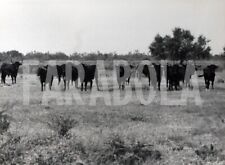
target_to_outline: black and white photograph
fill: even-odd
[[[220,0],[0,0],[0,165],[6,165],[225,165],[225,0]]]

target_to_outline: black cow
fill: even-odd
[[[58,84],[60,84],[61,80],[62,77],[64,81],[65,77],[65,64],[61,64],[63,65],[56,65],[58,77]]]
[[[135,72],[137,68],[135,65],[129,65],[130,67],[130,72],[128,77],[126,81],[129,86],[130,80],[130,79],[133,73],[135,73]]]
[[[78,85],[78,81],[79,71],[78,66],[72,66],[72,85],[74,81],[75,82],[75,86],[77,89]]]
[[[157,84],[158,90],[160,90],[161,82],[161,74],[162,76],[161,66],[162,65],[158,64],[153,63],[152,66],[144,65],[143,68],[142,73],[148,78],[149,82],[149,87],[151,83],[151,76],[152,78],[152,83],[154,84],[152,84],[155,88],[156,86],[156,82]],[[153,75],[154,74],[156,75]]]
[[[179,83],[182,78],[181,78],[178,69],[179,71],[179,65],[177,64],[172,65],[168,64],[167,67],[167,74],[166,76],[167,80],[167,84],[168,90],[173,90],[175,87],[175,90],[178,90],[179,84]]]
[[[41,91],[45,90],[46,79],[47,75],[47,71],[48,65],[40,67],[37,69],[37,76],[39,77],[41,85]]]
[[[156,76],[157,80],[158,90],[160,90],[161,82],[162,71],[161,70],[161,65],[159,64],[153,64],[154,67],[156,72]]]
[[[75,82],[75,87],[78,87],[78,79],[79,73],[77,72],[81,71],[81,68],[78,68],[82,65],[73,65],[72,63],[68,63],[65,65],[63,65],[63,74],[62,76],[64,80],[65,90],[67,85],[68,90],[69,88],[70,81],[73,85],[73,82]]]
[[[21,63],[17,61],[17,62],[11,64],[5,63],[2,64],[1,68],[2,76],[1,74],[1,79],[2,83],[6,84],[5,83],[5,80],[6,76],[11,76],[12,82],[12,84],[16,83],[16,79],[18,72],[19,66],[23,64]]]
[[[50,71],[51,72],[53,73],[52,69],[55,67],[53,66],[45,65],[47,66],[42,66],[37,69],[37,76],[39,77],[41,85],[41,91],[45,90],[46,84],[49,84],[49,89],[51,90],[52,85],[54,76],[53,75],[53,74],[51,76],[47,77],[48,71],[51,75]]]
[[[204,76],[205,83],[206,89],[209,89],[210,83],[211,81],[211,85],[212,89],[214,88],[215,72],[218,67],[217,65],[212,64],[210,65],[209,65],[203,69],[203,75],[198,76],[200,77]]]
[[[167,84],[168,90],[173,90],[173,89],[177,90],[182,87],[180,87],[180,82],[183,82],[183,85],[185,81],[189,84],[191,76],[193,73],[186,75],[184,74],[186,74],[186,70],[187,66],[186,64],[176,64],[170,65],[172,64],[167,64],[167,70],[166,74]]]
[[[87,89],[87,84],[89,81],[90,85],[90,90],[92,89],[93,79],[97,80],[96,81],[97,88],[99,91],[98,84],[98,79],[97,66],[95,65],[91,65],[83,64],[82,62],[81,66],[82,65],[84,71],[84,75],[78,75],[80,76],[81,86],[81,91],[83,91],[83,85],[85,85],[85,92]]]
[[[118,88],[123,90],[125,87],[125,83],[128,82],[128,85],[130,80],[131,74],[131,66],[129,65],[118,65],[120,66],[116,66],[116,70],[117,80],[119,86],[120,87]]]

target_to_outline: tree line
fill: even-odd
[[[52,60],[111,60],[118,59],[133,60],[154,59],[161,60],[159,59],[176,60],[186,60],[193,59],[191,60],[212,59],[225,59],[225,46],[221,54],[213,55],[211,53],[211,47],[208,45],[210,41],[205,36],[201,35],[195,38],[195,36],[188,30],[177,27],[172,30],[172,35],[167,35],[163,36],[159,34],[156,35],[153,41],[148,48],[149,48],[149,53],[143,53],[136,50],[132,52],[125,54],[119,54],[115,52],[109,53],[103,53],[99,51],[90,53],[80,53],[76,52],[70,55],[68,55],[62,52],[58,52],[54,53],[33,51],[28,53],[24,54],[16,50],[13,50],[5,52],[0,52],[0,61],[6,61],[24,59],[33,59],[41,61]]]

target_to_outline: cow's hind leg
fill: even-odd
[[[61,76],[58,76],[58,86],[60,84],[61,80]]]
[[[206,79],[205,86],[206,84],[206,89],[210,89],[209,88],[210,83],[209,85],[210,82],[207,80]]]
[[[91,79],[90,84],[90,90],[92,90],[93,81]]]
[[[212,89],[214,89],[214,81],[213,79],[211,83]]]
[[[43,91],[44,87],[42,82],[41,85],[41,91]]]
[[[160,86],[161,82],[159,80],[158,85],[158,89],[160,92]]]
[[[83,81],[81,84],[81,91],[83,91]]]
[[[44,89],[44,82],[41,81],[41,91],[45,90]]]
[[[14,78],[15,77],[11,76],[12,84],[14,84]]]
[[[89,82],[85,81],[85,91],[87,91],[87,83]]]
[[[49,84],[49,90],[51,90],[53,82],[53,76]]]
[[[5,81],[6,75],[3,73],[2,73],[1,78],[2,83],[4,83],[5,85]]]
[[[125,88],[125,80],[122,84],[122,90],[126,89]]]

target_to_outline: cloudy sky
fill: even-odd
[[[172,29],[177,26],[190,30],[196,36],[202,34],[211,40],[212,53],[220,53],[225,45],[225,0],[0,0],[0,51],[3,51],[15,49],[25,53],[32,51],[53,52],[61,51],[70,54],[74,52],[91,52],[99,50],[105,52],[109,52],[126,53],[137,49],[143,52],[147,52],[150,44],[157,33],[164,35],[171,34]]]

